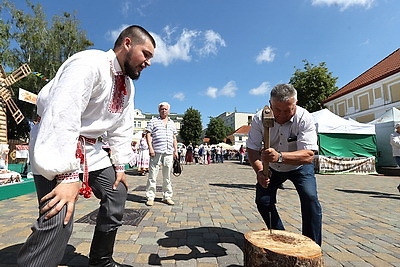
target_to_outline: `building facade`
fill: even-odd
[[[226,126],[231,127],[235,130],[239,128],[244,125],[250,125],[255,113],[248,113],[238,112],[234,111],[236,112],[225,112],[216,117],[222,120]]]
[[[400,109],[400,49],[397,50],[347,84],[329,97],[323,101],[324,106],[334,113],[345,118],[350,118],[364,123],[369,122],[379,117],[387,111],[395,107]]]
[[[249,130],[250,132],[251,126],[249,125],[244,125],[240,127],[234,132],[226,138],[226,143],[230,144],[234,146],[234,148],[238,150],[242,144],[245,148],[246,146],[246,142],[248,138]]]

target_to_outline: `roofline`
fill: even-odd
[[[359,89],[369,85],[386,78],[399,72],[400,72],[400,67],[397,68],[393,70],[367,82],[361,84],[353,88],[343,92],[339,92],[341,90],[366,73],[385,60],[400,50],[400,48],[398,48],[390,54],[368,69],[361,74],[359,75],[344,86],[334,93],[332,95],[321,102],[322,104],[326,104],[328,102],[336,99],[342,96],[355,91]]]

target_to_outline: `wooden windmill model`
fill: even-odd
[[[7,88],[19,80],[25,77],[32,72],[27,64],[23,64],[23,65],[11,74],[12,75],[7,76],[2,66],[0,64],[0,144],[7,144],[7,126],[6,107],[10,113],[18,125],[24,118],[23,115],[12,98],[11,89]]]

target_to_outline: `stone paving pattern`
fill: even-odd
[[[244,233],[265,227],[254,203],[255,189],[255,175],[249,165],[241,165],[234,161],[227,161],[222,164],[200,165],[184,165],[183,174],[173,178],[174,196],[175,206],[169,206],[161,202],[161,192],[158,193],[155,203],[138,226],[123,225],[119,230],[115,247],[114,257],[117,261],[134,266],[196,266],[201,267],[224,266],[243,266],[243,251]],[[319,196],[323,211],[323,242],[322,249],[325,266],[400,266],[400,195],[396,188],[400,181],[397,176],[357,175],[317,175]],[[0,201],[0,266],[16,266],[16,256],[17,252],[30,233],[30,227],[36,218],[37,212],[36,193],[30,194]],[[94,226],[87,223],[75,223],[73,233],[60,266],[87,266],[89,249]],[[278,192],[278,207],[287,231],[301,233],[301,220],[298,196],[291,181],[284,183],[285,189]],[[133,170],[128,170],[130,187],[126,209],[146,209],[144,191],[134,191],[136,187],[146,185],[146,176],[140,176]],[[74,221],[98,208],[98,200],[94,197],[88,199],[80,198],[77,203]],[[161,185],[161,176],[157,184]]]

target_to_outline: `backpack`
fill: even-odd
[[[180,160],[176,158],[173,163],[172,174],[177,177],[181,175],[183,167],[182,169],[182,167],[180,163]]]

